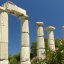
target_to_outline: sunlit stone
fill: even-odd
[[[49,26],[45,29],[48,31],[48,43],[50,50],[54,52],[55,50],[55,46],[54,35],[53,31],[55,30],[55,27],[51,26]]]
[[[45,46],[44,37],[44,33],[43,29],[42,25],[43,27],[43,22],[36,22],[37,30],[37,55],[38,59],[40,59],[44,60],[46,58],[45,51]]]

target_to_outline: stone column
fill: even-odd
[[[54,52],[55,50],[55,46],[54,35],[53,31],[55,30],[55,27],[51,26],[49,26],[45,29],[48,31],[48,45],[51,51]]]
[[[45,53],[45,46],[44,37],[44,33],[43,29],[42,25],[43,27],[43,22],[36,22],[37,30],[37,56],[39,60],[44,60],[46,58]]]
[[[21,29],[21,57],[20,61],[21,59],[21,64],[31,64],[30,61],[30,50],[29,37],[29,23],[28,25],[29,21],[28,23],[28,18],[22,17],[20,17],[21,23],[20,21]]]
[[[64,40],[64,26],[62,26],[62,40]]]
[[[64,44],[64,26],[62,26],[62,37],[61,44]]]
[[[0,64],[8,64],[8,14],[5,12],[0,12]]]

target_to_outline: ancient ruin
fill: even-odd
[[[21,43],[20,41],[21,46],[20,49],[21,47],[20,54],[20,64],[31,64],[30,57],[30,45],[29,30],[29,26],[28,15],[26,14],[26,10],[23,9],[19,7],[12,2],[9,1],[5,3],[1,6],[0,7],[0,64],[9,64],[8,57],[8,14],[10,14],[16,16],[20,21],[20,25],[21,29],[20,27],[21,32],[20,36],[21,34]],[[46,52],[45,48],[44,35],[44,26],[43,28],[44,23],[42,22],[36,22],[36,27],[37,31],[36,29],[37,35],[37,58],[40,60],[44,60],[46,57],[46,53],[44,52]],[[48,26],[46,29],[46,30],[48,34],[48,45],[50,49],[51,52],[55,52],[56,51],[55,46],[54,33],[55,27],[51,26]],[[62,26],[63,38],[63,40],[62,40],[64,44],[64,26]]]
[[[8,59],[8,14],[11,14],[17,17],[20,21],[21,25],[21,29],[20,29],[22,34],[21,39],[21,52],[22,50],[20,57],[20,64],[31,64],[30,61],[30,51],[29,38],[29,28],[28,19],[28,15],[26,14],[26,10],[23,9],[17,6],[13,3],[9,1],[9,2],[4,3],[1,7],[0,5],[0,64],[9,64]],[[26,26],[26,30],[25,28]],[[26,51],[27,51],[27,52],[26,53]]]
[[[55,51],[55,46],[54,35],[53,31],[55,30],[55,27],[51,26],[49,26],[45,29],[48,31],[48,43],[49,47],[52,52]]]
[[[37,30],[37,55],[38,59],[40,59],[44,60],[46,58],[45,53],[45,48],[44,35],[44,31],[42,25],[43,27],[43,22],[36,22]]]

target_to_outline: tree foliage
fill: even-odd
[[[48,41],[49,40],[45,39],[45,43],[46,55],[46,59],[44,60],[39,61],[41,60],[37,60],[39,59],[35,56],[37,56],[37,42],[33,42],[31,46],[31,50],[30,54],[31,62],[33,64],[64,64],[64,44],[61,44],[60,41],[62,40],[58,39],[55,39],[56,52],[51,52],[48,46]],[[13,56],[9,56],[9,60],[10,64],[20,64],[20,54],[20,53]]]

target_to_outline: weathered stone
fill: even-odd
[[[43,25],[43,22],[36,22],[37,30],[37,55],[38,59],[40,59],[44,60],[46,58],[45,53],[45,49],[44,36],[43,26],[42,28]]]
[[[20,21],[21,25],[21,32],[25,33],[29,33],[29,27],[28,20],[24,19],[22,21],[22,17],[21,19],[21,23]]]
[[[7,12],[12,14],[16,16],[22,15],[26,16],[26,10],[23,9],[17,6],[12,2],[8,2],[4,3],[3,7],[5,7],[6,11]]]
[[[21,41],[22,42],[21,45],[23,47],[29,47],[30,46],[29,41],[29,33],[22,33],[21,36],[22,36]]]
[[[45,48],[43,49],[38,49],[37,52],[37,56],[40,60],[44,60],[46,58],[45,53]]]
[[[21,61],[23,62],[30,61],[30,51],[29,47],[21,47]]]
[[[3,64],[8,64],[8,14],[5,12],[0,12],[0,63]]]
[[[62,41],[64,41],[64,26],[62,26]]]
[[[0,7],[0,12],[5,11],[5,8],[1,6]]]
[[[45,50],[45,48],[44,37],[37,37],[37,49],[39,49],[44,48]]]
[[[44,36],[43,27],[42,29],[43,23],[44,22],[36,22],[37,30],[37,36]]]
[[[0,64],[9,64],[8,60],[2,60],[4,61],[0,61]]]
[[[51,26],[49,26],[45,29],[48,31],[48,45],[51,51],[55,51],[55,46],[54,35],[53,31],[55,30],[55,27]]]
[[[21,59],[21,64],[31,64],[30,61],[30,49],[29,36],[29,29],[28,20],[24,18],[21,18],[20,16],[21,23],[20,21],[21,25],[21,31],[22,35],[21,36],[22,40],[21,38],[21,58],[20,61]]]
[[[28,61],[24,62],[21,62],[21,64],[32,64]]]
[[[5,60],[3,59],[7,60],[8,58],[8,43],[7,42],[5,43],[6,42],[1,42],[0,45],[0,60]]]
[[[29,29],[28,20],[28,16],[26,14],[26,10],[23,9],[17,6],[12,2],[8,1],[9,2],[3,3],[5,4],[1,6],[3,7],[0,6],[0,53],[1,51],[0,56],[0,64],[8,64],[8,14],[7,13],[11,14],[18,17],[21,21],[20,24],[21,22],[21,34],[22,32],[21,39],[22,37],[21,42],[21,57],[20,61],[21,59],[21,64],[31,64],[30,59],[30,51],[29,38]]]

